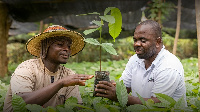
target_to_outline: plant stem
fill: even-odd
[[[100,47],[100,73],[101,71],[101,45]]]
[[[101,43],[101,37],[102,29],[102,25],[100,27],[99,33],[100,31],[100,45]],[[100,46],[100,73],[101,71],[101,44]],[[103,22],[101,18],[101,22],[103,25]]]

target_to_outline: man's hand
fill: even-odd
[[[95,91],[97,92],[96,96],[104,97],[114,101],[119,101],[117,99],[116,90],[116,86],[115,88],[116,83],[113,81],[110,82],[106,81],[99,81],[99,84],[96,85]]]
[[[94,75],[90,75],[78,74],[74,74],[76,75],[71,75],[66,77],[62,79],[61,78],[63,87],[72,86],[78,85],[82,86],[86,86],[85,85],[86,80],[88,80],[94,77]]]
[[[51,99],[62,87],[66,87],[70,86],[79,85],[84,86],[86,81],[87,80],[93,78],[91,77],[95,77],[92,75],[88,75],[78,74],[74,74],[76,75],[71,75],[59,80],[54,82],[55,83],[52,83],[47,86],[32,92],[23,92],[16,94],[22,97],[27,104],[37,104],[42,106],[43,105]]]

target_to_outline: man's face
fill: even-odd
[[[150,25],[141,25],[137,26],[135,30],[133,40],[134,38],[134,49],[138,57],[138,58],[147,60],[156,55],[157,51],[156,53],[156,39],[155,34],[154,34]]]
[[[48,50],[46,59],[54,63],[59,64],[66,64],[67,61],[70,56],[71,52],[70,48],[71,44],[69,43],[72,43],[67,40],[63,40],[63,39],[61,40],[57,40],[51,45],[50,45]]]

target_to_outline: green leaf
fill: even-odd
[[[64,106],[66,110],[71,110],[75,107],[77,106],[73,105],[78,103],[78,102],[77,98],[72,96],[66,100]]]
[[[127,107],[127,110],[132,112],[136,112],[141,111],[145,109],[147,109],[147,107],[143,105],[137,104],[133,105],[131,105]]]
[[[136,91],[136,93],[138,97],[142,103],[144,106],[145,104],[145,99],[144,101],[143,97],[141,97]]]
[[[78,16],[84,16],[89,14],[78,14],[80,15],[75,15]]]
[[[87,13],[90,14],[95,14],[100,15],[100,13],[96,12],[92,12],[94,13]]]
[[[117,81],[116,84],[116,90],[117,98],[119,102],[122,107],[125,107],[128,101],[128,94],[125,86],[123,82],[123,80],[119,81],[121,82]]]
[[[93,107],[95,108],[95,112],[111,112],[106,108],[104,108],[106,107],[102,104],[98,103]]]
[[[95,104],[100,102],[102,98],[103,97],[95,97],[93,100],[93,105],[95,105]]]
[[[92,98],[89,96],[86,95],[82,97],[83,104],[86,106],[91,106],[93,102]]]
[[[160,108],[170,108],[170,105],[165,103],[155,103],[153,106]]]
[[[26,105],[25,101],[22,99],[23,98],[17,95],[15,93],[12,98],[12,105],[14,112],[27,112]]]
[[[45,112],[56,112],[56,109],[53,107],[49,107],[51,106],[47,107],[47,111]]]
[[[198,94],[198,90],[197,89],[193,89],[192,91],[197,94]]]
[[[92,12],[94,13],[83,14],[75,15],[78,16],[83,16],[88,15],[91,14],[89,15],[95,14],[100,15],[100,13],[96,12]]]
[[[120,107],[119,107],[115,105],[107,105],[110,107],[108,108],[110,112],[120,112]]]
[[[154,106],[154,101],[151,99],[147,99],[149,100],[145,101],[146,105],[149,109],[153,109],[156,108],[152,106]]]
[[[86,42],[94,45],[102,45],[95,39],[91,38],[87,38],[83,40]]]
[[[94,32],[95,31],[100,29],[98,28],[93,29],[86,30],[83,32],[86,36],[87,35]]]
[[[195,101],[195,106],[196,106],[199,111],[200,109],[200,101],[198,100]]]
[[[94,111],[86,109],[82,109],[77,111],[75,112],[94,112]],[[68,112],[68,111],[67,110],[67,112]]]
[[[39,105],[35,104],[28,104],[27,103],[26,108],[32,112],[42,112],[43,111],[43,107]]]
[[[192,83],[193,86],[199,86],[200,84],[200,83]]]
[[[83,105],[79,104],[72,103],[70,106],[74,107],[78,107],[86,109],[93,111],[95,110],[91,108]]]
[[[184,96],[180,97],[182,98],[179,98],[177,102],[175,103],[174,108],[177,109],[184,109],[186,106]]]
[[[175,105],[176,101],[171,97],[167,95],[160,93],[155,93],[156,96],[161,102],[171,106],[172,107]]]
[[[60,112],[67,112],[65,111],[70,112],[75,112],[73,110],[69,108],[69,109],[58,106],[55,108]]]
[[[102,25],[101,21],[92,20],[94,21],[91,22],[99,26],[103,26]]]
[[[67,105],[69,105],[73,103],[77,104],[78,102],[77,98],[72,96],[66,100],[65,103]]]
[[[111,10],[116,7],[109,7],[105,9],[104,14],[105,15]]]
[[[121,30],[122,24],[122,16],[120,10],[118,8],[114,8],[112,9],[111,10],[111,14],[115,19],[115,23],[112,24],[110,22],[108,26],[109,26],[109,32],[112,37],[113,37],[113,38],[115,42],[115,38],[118,37],[122,29]]]
[[[157,108],[153,109],[144,109],[141,111],[146,111],[155,112],[153,111],[158,112],[173,112],[175,111],[170,111],[170,109],[166,108]]]
[[[115,18],[113,16],[109,15],[105,15],[103,16],[99,16],[101,19],[111,24],[115,23]]]
[[[108,43],[102,43],[101,46],[109,53],[115,55],[117,55],[117,53],[115,49],[114,49],[112,45],[114,44]]]

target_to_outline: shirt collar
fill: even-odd
[[[47,68],[45,67],[43,62],[41,58],[39,58],[39,62],[42,70],[46,69],[45,70],[46,74],[53,76],[59,74],[60,72],[60,66],[58,70],[59,71],[53,72],[52,72]]]
[[[164,44],[162,48],[155,59],[152,63],[152,65],[156,66],[163,56],[163,52],[165,51],[165,47]]]

